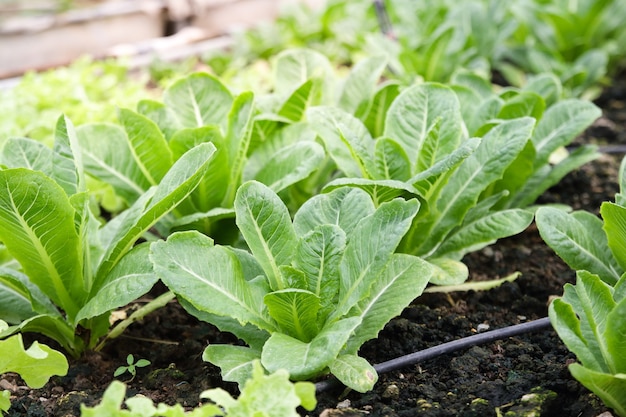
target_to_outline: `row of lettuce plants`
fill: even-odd
[[[308,380],[331,372],[348,386],[362,392],[371,389],[377,378],[374,368],[358,355],[358,349],[425,289],[428,283],[442,285],[464,282],[468,276],[462,255],[524,230],[533,219],[533,200],[567,173],[596,156],[594,147],[584,147],[556,161],[549,159],[601,114],[593,104],[580,99],[561,100],[561,82],[554,76],[539,77],[524,88],[495,89],[488,81],[471,72],[459,73],[451,84],[379,82],[386,64],[384,56],[365,59],[339,80],[326,56],[299,48],[282,53],[275,63],[276,85],[272,94],[233,93],[218,78],[201,72],[184,77],[165,90],[162,101],[141,100],[135,110],[119,109],[117,123],[90,123],[75,128],[66,116],[58,119],[52,148],[32,139],[8,138],[0,154],[0,236],[3,262],[0,277],[0,318],[13,325],[0,334],[4,338],[19,332],[38,332],[53,338],[74,357],[118,333],[109,326],[109,313],[148,292],[159,278],[172,290],[155,300],[145,314],[175,296],[191,314],[239,337],[247,347],[209,345],[202,358],[221,367],[224,379],[245,385],[259,360],[266,371],[287,370],[294,380]],[[98,211],[97,196],[88,186],[96,181],[111,188],[119,200],[118,210],[107,217]]]
[[[257,59],[269,59],[288,47],[310,47],[330,55],[334,62],[350,65],[373,53],[388,56],[390,69],[387,76],[409,82],[417,77],[427,81],[449,82],[459,68],[468,68],[486,75],[498,72],[508,84],[523,86],[531,75],[550,73],[559,76],[568,97],[593,96],[599,92],[598,84],[614,73],[624,61],[626,39],[620,23],[626,18],[626,6],[619,0],[548,1],[540,0],[517,0],[505,3],[492,0],[474,0],[461,3],[453,0],[431,3],[423,1],[391,0],[363,1],[331,0],[320,10],[311,10],[303,5],[292,5],[276,22],[242,33],[231,52],[212,54],[208,61],[218,74],[246,85],[260,86],[258,74],[264,70]],[[251,65],[251,71],[241,71]]]
[[[31,72],[24,74],[14,86],[6,87],[0,86],[0,112],[3,116],[0,120],[0,145],[10,136],[24,136],[38,140],[51,146],[54,136],[55,122],[61,113],[65,114],[77,125],[89,122],[102,121],[114,121],[116,116],[115,106],[127,107],[135,105],[139,100],[155,94],[145,88],[149,82],[148,73],[130,70],[123,62],[116,60],[95,61],[88,57],[82,57],[68,66],[39,73]]]
[[[389,63],[385,76],[406,84],[418,79],[449,83],[462,67],[489,77],[494,73],[501,73],[509,84],[524,87],[535,75],[550,73],[560,78],[565,96],[592,96],[599,91],[599,86],[623,64],[625,36],[620,24],[626,17],[626,6],[620,0],[603,0],[565,1],[521,0],[505,3],[489,0],[474,0],[469,2],[443,1],[435,5],[422,1],[390,0],[365,1],[329,0],[324,7],[312,10],[297,2],[290,4],[276,21],[239,34],[231,51],[214,51],[206,59],[212,70],[231,86],[243,86],[242,90],[267,91],[272,87],[271,72],[265,61],[272,60],[284,49],[296,47],[306,47],[321,51],[335,63],[351,66],[369,55],[384,55]],[[132,107],[139,99],[159,94],[146,92],[145,85],[160,86],[172,77],[172,68],[156,61],[148,73],[131,72],[123,64],[113,61],[98,62],[85,58],[68,67],[40,74],[28,73],[15,88],[0,92],[0,110],[4,116],[0,121],[0,142],[13,135],[25,136],[52,144],[54,124],[59,112],[64,112],[76,125],[97,121],[114,121],[115,106]],[[173,68],[177,71],[190,71],[191,60]]]
[[[293,380],[308,380],[331,372],[348,386],[362,392],[371,389],[377,378],[374,368],[358,355],[358,349],[429,285],[462,284],[469,275],[462,256],[525,229],[533,219],[537,197],[567,173],[598,156],[593,145],[563,153],[564,148],[600,115],[598,107],[577,97],[594,86],[617,56],[614,18],[624,11],[619,2],[579,3],[574,8],[528,0],[506,10],[494,2],[472,1],[460,8],[444,2],[437,7],[420,8],[416,2],[386,2],[397,41],[365,33],[363,27],[378,28],[371,4],[335,1],[323,12],[323,36],[349,44],[335,32],[337,27],[357,29],[364,44],[381,55],[367,57],[353,44],[348,62],[359,60],[350,70],[337,71],[325,55],[306,49],[287,50],[274,58],[264,93],[230,89],[217,77],[202,72],[179,79],[164,91],[161,100],[141,100],[135,109],[120,108],[116,120],[73,126],[67,117],[58,118],[52,144],[13,136],[5,142],[0,155],[0,260],[0,318],[12,325],[0,333],[18,352],[24,351],[18,332],[38,332],[53,338],[73,357],[95,348],[127,326],[109,327],[109,313],[148,292],[159,278],[171,289],[142,310],[144,315],[176,296],[189,313],[239,337],[247,346],[208,346],[202,358],[220,366],[225,380],[238,382],[242,388],[261,366],[272,373],[287,370]],[[573,251],[571,267],[581,270],[578,281],[550,310],[559,334],[584,363],[571,372],[593,391],[620,390],[622,370],[614,354],[622,342],[618,307],[622,298],[619,222],[619,201],[602,209],[613,259],[595,245],[602,239],[601,223],[590,215],[540,207],[536,217],[543,237],[561,255],[582,247],[592,261]],[[578,21],[592,23],[581,45],[599,45],[595,50],[568,44],[575,27],[557,18],[567,12]],[[484,74],[498,69],[517,87],[495,88]],[[599,395],[609,405],[624,414],[618,395]],[[494,31],[474,31],[488,15],[500,17],[488,25]],[[20,355],[20,363],[28,364],[49,354]],[[369,16],[359,31],[349,20],[354,16]],[[602,306],[591,305],[596,289],[605,295]],[[46,376],[65,372],[57,360]],[[11,363],[0,369],[20,372],[20,364]],[[412,38],[408,29],[417,27],[425,33]],[[578,306],[590,314],[577,318]],[[561,217],[567,226],[552,225]]]

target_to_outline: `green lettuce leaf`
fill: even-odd
[[[68,364],[65,356],[45,345],[35,342],[27,349],[24,348],[22,337],[19,333],[4,340],[0,340],[0,374],[7,372],[15,372],[32,388],[40,388],[44,386],[53,375],[63,376],[67,374],[68,368]]]

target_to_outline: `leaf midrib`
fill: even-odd
[[[43,264],[48,273],[59,299],[63,304],[61,307],[66,310],[75,311],[77,308],[64,285],[63,281],[59,272],[39,238],[18,209],[12,191],[7,187],[8,193],[15,217],[18,221],[22,228],[26,233],[34,248],[43,262]],[[36,195],[29,208],[24,212],[27,212],[34,204],[37,199]]]
[[[112,166],[106,163],[102,160],[86,149],[83,149],[83,153],[91,157],[96,163],[100,167],[122,181],[123,183],[128,185],[132,189],[138,193],[136,194],[143,194],[146,190],[144,189],[138,184],[124,173],[116,169]]]
[[[194,271],[183,264],[172,258],[174,264],[182,270],[187,273],[200,282],[204,283],[221,294],[225,296],[235,304],[244,308],[244,310],[260,320],[258,324],[262,324],[263,328],[269,330],[273,330],[275,326],[270,323],[261,315],[242,300],[215,283],[198,274]]]

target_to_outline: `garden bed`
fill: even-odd
[[[566,366],[576,360],[551,329],[481,345],[392,372],[382,374],[374,390],[368,393],[345,392],[340,388],[318,394],[318,408],[307,415],[318,416],[472,416],[521,415],[534,407],[540,415],[579,416],[597,416],[608,410],[598,399],[572,378]],[[80,416],[80,404],[92,405],[99,402],[117,367],[125,364],[127,354],[152,361],[148,367],[140,368],[136,378],[129,382],[129,395],[144,394],[156,402],[179,403],[188,407],[197,406],[200,391],[219,386],[236,393],[236,384],[222,382],[217,367],[202,361],[202,351],[207,344],[237,343],[236,339],[194,319],[174,301],[149,316],[142,323],[131,326],[123,336],[109,343],[102,352],[85,354],[81,359],[71,361],[68,376],[54,378],[42,389],[30,390],[15,374],[6,374],[0,381],[0,387],[12,391],[12,405],[8,416]],[[417,299],[397,318],[391,321],[376,339],[365,344],[360,352],[370,363],[378,363],[459,338],[490,330],[545,317],[550,297],[561,295],[563,284],[574,281],[574,273],[541,240],[535,226],[530,226],[529,230],[465,257],[473,281],[500,278],[518,271],[522,274],[516,281],[488,291],[444,294],[426,294]],[[617,190],[618,166],[624,154],[612,152],[573,172],[541,198],[540,203],[562,203],[597,213],[602,201],[612,200]],[[626,82],[617,77],[615,84],[596,101],[605,114],[577,142],[608,146],[626,144]],[[140,300],[126,308],[126,315],[142,304]],[[149,296],[157,295],[166,289],[158,285]],[[39,340],[57,348],[54,341],[37,336]],[[129,379],[128,374],[117,379]]]

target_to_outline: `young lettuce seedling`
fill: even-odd
[[[371,389],[378,378],[373,367],[356,354],[364,342],[375,337],[384,326],[422,292],[432,275],[431,265],[415,256],[394,252],[418,211],[418,200],[394,199],[376,206],[364,190],[347,187],[313,197],[300,208],[292,221],[286,206],[271,189],[252,180],[241,186],[235,200],[236,222],[251,252],[217,245],[209,238],[196,232],[173,233],[167,240],[151,243],[151,257],[157,274],[190,312],[245,341],[249,346],[209,345],[204,352],[204,359],[221,366],[223,379],[243,384],[251,375],[253,362],[258,359],[269,373],[285,368],[295,381],[314,378],[330,372],[348,386],[361,392]]]
[[[0,240],[17,263],[16,267],[3,267],[0,271],[0,317],[15,325],[0,334],[2,338],[18,332],[39,332],[57,340],[72,356],[77,356],[85,349],[94,347],[96,343],[109,329],[109,312],[132,301],[150,290],[157,278],[147,257],[149,247],[147,243],[134,245],[157,222],[190,194],[206,173],[216,147],[209,143],[201,144],[188,151],[160,177],[159,184],[148,189],[125,211],[103,225],[92,213],[81,157],[82,153],[73,126],[67,118],[61,117],[57,124],[53,150],[33,140],[14,138],[6,143],[0,156],[4,169],[0,170]],[[153,300],[155,308],[162,299]]]

